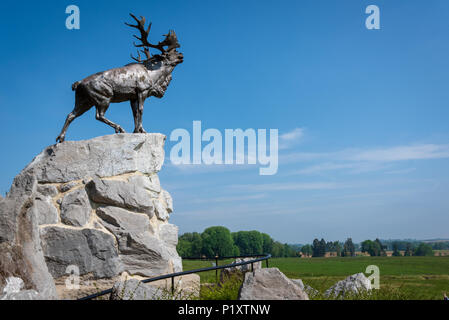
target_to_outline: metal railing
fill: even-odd
[[[141,283],[147,283],[165,279],[171,278],[171,291],[173,295],[175,288],[174,281],[175,277],[196,273],[198,273],[215,270],[216,272],[216,281],[218,284],[218,270],[251,264],[251,271],[254,271],[254,263],[266,261],[266,266],[268,269],[268,261],[271,257],[271,254],[267,254],[265,255],[255,255],[239,256],[219,257],[217,256],[213,258],[194,258],[190,257],[182,259],[187,260],[196,260],[211,261],[215,260],[215,266],[211,267],[202,268],[180,272],[173,273],[159,276],[147,279],[141,280]],[[77,299],[80,300],[91,300],[110,293],[112,292],[112,288],[106,290]],[[227,264],[221,266],[217,265],[219,260],[234,259],[244,259],[246,258],[257,258],[252,260],[235,263]]]

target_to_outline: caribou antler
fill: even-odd
[[[180,47],[180,46],[178,42],[176,34],[174,31],[175,30],[169,30],[169,33],[165,35],[162,35],[166,37],[164,41],[161,43],[160,44],[164,46],[168,46],[167,51],[171,51],[172,50]]]
[[[151,58],[149,48],[157,49],[163,53],[166,52],[163,46],[167,46],[167,52],[180,47],[175,32],[171,29],[165,37],[164,41],[160,42],[156,45],[150,43],[148,40],[149,33],[151,29],[152,24],[151,22],[146,30],[145,27],[145,17],[140,16],[140,19],[130,13],[130,15],[137,23],[136,25],[125,23],[127,25],[134,28],[138,29],[140,33],[140,37],[134,35],[135,38],[139,40],[141,44],[134,44],[135,47],[140,48],[144,47],[143,53],[147,56],[147,60]],[[138,51],[138,58],[134,58],[131,54],[131,56],[134,60],[141,63],[140,53]]]
[[[138,56],[138,58],[135,58],[131,53],[131,58],[137,62],[140,63],[142,63],[141,56],[140,56],[140,52],[141,52],[143,52],[145,54],[147,59],[145,60],[149,60],[151,57],[150,53],[148,48],[144,48],[144,50],[142,51],[141,49],[139,53],[139,50],[137,50]]]

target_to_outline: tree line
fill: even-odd
[[[216,256],[224,257],[227,256],[242,256],[247,255],[270,254],[274,257],[293,257],[297,256],[298,251],[295,246],[273,240],[268,234],[257,231],[245,231],[231,232],[225,227],[217,226],[206,228],[202,233],[195,232],[189,233],[185,233],[179,237],[178,241],[177,250],[179,255],[184,258],[189,257],[203,257],[212,258]]]
[[[311,245],[304,245],[301,249],[301,253],[306,256],[317,257],[324,257],[329,252],[334,253],[335,256],[348,257],[356,255],[356,251],[359,250],[363,253],[367,253],[371,256],[387,256],[387,251],[391,245],[392,252],[392,256],[433,256],[434,254],[432,244],[421,242],[407,242],[395,241],[387,245],[377,238],[374,240],[366,240],[360,243],[360,245],[354,244],[351,238],[349,238],[343,243],[336,241],[335,242],[315,239]],[[438,247],[443,247],[443,245],[438,245]]]
[[[355,256],[357,247],[353,242],[351,238],[349,238],[343,243],[336,241],[332,242],[331,240],[327,242],[323,239],[320,240],[316,239],[313,240],[312,244],[307,244],[301,247],[300,251],[302,255],[310,257],[324,257],[328,252],[332,252],[335,256],[342,257]]]
[[[185,233],[179,237],[177,248],[179,255],[184,258],[189,257],[204,257],[211,258],[215,257],[255,255],[264,254],[270,254],[274,257],[325,257],[327,252],[334,256],[341,257],[351,257],[355,256],[358,250],[371,256],[387,256],[387,250],[393,250],[392,256],[429,256],[434,255],[433,251],[434,247],[445,247],[445,243],[432,244],[415,241],[382,241],[378,239],[372,240],[366,240],[358,244],[354,243],[350,237],[344,242],[314,239],[312,244],[300,245],[293,245],[276,241],[271,238],[268,234],[257,231],[246,231],[230,232],[230,230],[222,226],[214,226],[206,229],[201,233],[195,232],[189,233]]]

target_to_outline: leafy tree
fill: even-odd
[[[247,254],[250,250],[250,240],[247,232],[243,231],[239,231],[239,232],[232,233],[232,237],[235,245],[239,248],[240,253],[243,255]]]
[[[334,242],[330,241],[326,243],[325,250],[327,252],[335,252],[335,249]]]
[[[376,241],[366,240],[361,243],[361,251],[364,252],[369,253],[371,257],[372,256],[379,256],[383,255],[384,256],[386,255],[385,246],[383,246],[379,239],[374,240]]]
[[[414,251],[413,255],[416,256],[434,256],[433,249],[432,251],[432,246],[426,243],[420,243],[416,249]]]
[[[192,232],[194,233],[185,233],[179,237],[177,249],[178,252],[181,257],[200,257],[202,252],[202,239],[200,234],[196,232]]]
[[[413,254],[412,246],[411,243],[407,243],[406,246],[405,253],[404,251],[404,256],[412,256]]]
[[[320,257],[320,244],[319,240],[315,238],[313,241],[312,246],[312,257]]]
[[[312,246],[312,257],[323,257],[325,256],[326,248],[326,242],[324,239],[318,240],[319,239],[314,239]]]
[[[273,246],[272,253],[271,253],[273,257],[284,257],[284,245],[277,241],[276,240],[273,244]]]
[[[241,255],[254,255],[263,253],[263,237],[261,233],[257,231],[238,231],[240,232],[232,233],[235,245],[238,247]]]
[[[205,229],[201,235],[202,241],[202,253],[208,257],[211,258],[217,255],[222,257],[225,256],[232,256],[236,251],[231,233],[227,228],[220,226],[216,226]]]
[[[393,251],[392,256],[401,256],[401,254],[399,250],[399,246],[397,242],[395,242],[391,245],[393,246]]]
[[[240,251],[238,247],[234,245],[233,247],[233,251],[232,256],[239,256],[241,255]]]
[[[337,256],[340,257],[341,255],[342,247],[339,241],[335,241],[334,244],[335,251]]]
[[[312,254],[312,246],[309,244],[302,246],[301,251],[303,255],[307,256],[311,256]]]
[[[263,247],[263,253],[272,253],[273,245],[274,241],[273,240],[268,234],[264,233],[262,233]]]
[[[261,233],[257,231],[249,231],[249,235],[250,239],[251,247],[252,254],[262,254],[263,252],[263,238]]]
[[[295,249],[286,243],[284,245],[284,257],[293,257],[297,256],[297,253]]]
[[[369,253],[372,257],[374,254],[372,254],[374,250],[373,249],[374,246],[373,241],[369,240],[366,240],[361,243],[361,252],[365,253]]]
[[[326,253],[326,241],[322,238],[319,243],[319,249],[320,257],[324,257]]]
[[[179,239],[178,242],[177,247],[177,251],[180,256],[184,258],[187,257],[192,257],[192,243],[188,241],[183,239]]]
[[[342,256],[346,257],[349,256],[355,256],[355,247],[352,241],[352,238],[348,238],[345,242],[343,248]]]
[[[384,256],[388,255],[386,253],[386,245],[385,247],[377,237],[374,242],[378,245],[375,246],[378,248],[378,256]]]

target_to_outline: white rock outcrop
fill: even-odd
[[[161,134],[116,134],[83,141],[69,141],[47,147],[16,177],[8,195],[0,200],[0,290],[6,285],[4,275],[17,277],[23,279],[25,289],[36,290],[42,298],[79,297],[92,292],[92,282],[96,283],[96,290],[111,287],[123,274],[146,277],[182,271],[181,259],[176,251],[178,228],[168,222],[173,206],[170,194],[161,188],[157,174],[163,165],[165,136]],[[65,283],[73,266],[80,277],[80,289],[67,294]],[[83,291],[84,286],[90,290]]]

